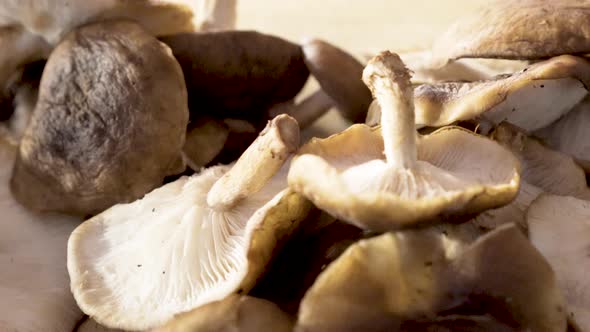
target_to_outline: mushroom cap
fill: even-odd
[[[310,39],[304,41],[302,46],[305,62],[311,73],[317,80],[321,87],[332,99],[345,118],[353,122],[364,122],[368,108],[373,98],[370,91],[362,81],[363,65],[351,55],[343,50],[325,41],[317,39]]]
[[[565,296],[569,318],[580,331],[590,331],[590,281],[587,276],[590,269],[590,260],[588,253],[590,234],[590,202],[570,197],[547,195],[543,195],[532,203],[527,214],[527,220],[529,228],[529,237],[533,244],[543,255],[551,265],[556,275],[558,283]]]
[[[277,307],[274,303],[261,299],[249,296],[244,296],[233,294],[221,300],[216,301],[182,314],[177,315],[169,322],[163,326],[154,330],[154,332],[220,332],[229,331],[252,332],[266,331],[281,332],[288,332],[292,331],[293,323],[291,318]]]
[[[204,33],[184,33],[161,38],[162,42],[167,44],[182,67],[188,91],[191,118],[206,114],[215,117],[245,119],[262,125],[267,121],[266,112],[272,105],[292,99],[299,93],[309,76],[309,72],[304,62],[301,47],[281,38],[252,31],[221,31]]]
[[[579,165],[583,167],[586,172],[590,172],[590,135],[587,129],[590,124],[590,98],[586,98],[565,115],[555,122],[546,127],[534,132],[534,135],[538,137],[549,146],[573,157]]]
[[[406,65],[412,72],[412,84],[430,84],[442,82],[458,82],[465,81],[470,82],[474,81],[489,80],[498,75],[512,73],[523,69],[528,63],[525,61],[521,61],[498,59],[460,59],[448,63],[443,66],[432,66],[431,59],[433,55],[430,50],[417,51],[398,54]]]
[[[193,21],[195,17],[194,5],[188,0],[96,0],[92,1],[80,0],[54,0],[38,1],[4,0],[0,6],[0,26],[20,26],[30,33],[41,36],[51,44],[56,44],[70,31],[83,24],[113,19],[132,19],[141,25],[151,34],[159,36],[183,32],[194,31],[196,27]]]
[[[387,233],[370,239],[360,241],[351,246],[322,272],[302,299],[295,331],[307,332],[324,331],[397,331],[404,321],[426,317],[431,317],[448,306],[446,290],[439,282],[437,276],[446,266],[445,248],[439,232],[431,230],[408,231]]]
[[[72,292],[83,311],[105,326],[127,329],[147,329],[163,324],[177,314],[223,298],[232,293],[247,292],[264,271],[278,244],[294,229],[310,208],[306,200],[285,188],[286,169],[280,172],[256,194],[247,197],[229,211],[217,211],[208,207],[207,196],[213,184],[229,170],[231,166],[216,166],[191,177],[184,177],[151,192],[142,199],[129,204],[116,205],[79,226],[70,237],[68,245],[68,270],[70,274]]]
[[[37,105],[21,142],[11,183],[14,196],[24,205],[35,210],[64,212],[75,214],[94,214],[120,202],[133,201],[160,184],[165,176],[170,174],[177,163],[184,142],[188,116],[186,91],[182,71],[167,47],[148,34],[137,24],[122,20],[84,26],[68,35],[53,52],[47,63],[42,77]]]
[[[43,215],[30,212],[16,202],[9,189],[9,180],[16,154],[17,146],[8,142],[4,128],[0,127],[0,210],[2,214],[0,218],[0,307],[0,331],[72,331],[83,315],[76,304],[69,288],[69,280],[66,268],[66,245],[69,234],[82,219],[60,215]]]
[[[519,185],[518,162],[510,152],[492,141],[457,127],[446,127],[417,140],[418,164],[417,169],[393,169],[384,165],[383,140],[378,129],[372,129],[368,126],[359,124],[326,139],[313,139],[301,149],[292,162],[288,177],[290,187],[307,197],[318,207],[337,217],[363,228],[374,230],[388,230],[415,225],[422,222],[429,222],[452,216],[474,214],[490,208],[501,206],[511,201],[517,193]]]
[[[209,117],[203,117],[191,123],[190,122],[183,149],[184,156],[187,160],[187,164],[195,171],[198,171],[212,161],[222,151],[230,133],[230,129],[221,122]]]
[[[468,306],[483,307],[495,316],[517,325],[519,331],[566,331],[567,323],[563,297],[557,285],[555,275],[549,264],[514,224],[507,224],[499,227],[493,231],[484,235],[466,247],[452,262],[446,278],[456,292],[464,297]]]
[[[417,127],[428,126],[437,127],[450,124],[456,121],[480,118],[493,124],[498,124],[505,121],[530,131],[545,127],[569,111],[585,97],[590,83],[590,63],[583,58],[567,55],[540,62],[511,75],[498,77],[489,81],[462,83],[443,83],[431,85],[421,85],[415,89],[416,123]]]
[[[563,301],[550,266],[514,225],[504,225],[469,244],[461,243],[460,239],[449,238],[434,228],[393,232],[358,242],[350,247],[320,275],[305,296],[300,307],[296,331],[412,331],[411,326],[427,326],[427,322],[435,326],[445,320],[456,320],[458,312],[468,313],[463,319],[478,321],[485,319],[493,326],[520,330],[543,331],[565,331],[566,319],[563,310]],[[491,316],[481,316],[481,308],[485,308]]]
[[[581,54],[590,52],[590,3],[586,0],[504,0],[487,3],[486,7],[452,25],[434,44],[433,53],[437,58],[434,63],[444,64],[449,60],[468,57],[473,58],[534,59],[544,58],[566,54]]]
[[[521,167],[521,178],[531,184],[538,187],[548,193],[559,195],[572,196],[583,199],[590,199],[590,190],[586,183],[586,176],[583,169],[569,156],[561,152],[553,150],[545,146],[535,138],[529,137],[521,130],[504,122],[495,129],[492,135],[494,139],[510,149],[520,161]]]

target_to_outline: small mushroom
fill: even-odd
[[[547,195],[543,195],[530,205],[527,216],[530,238],[533,244],[549,262],[556,274],[558,283],[564,294],[567,305],[568,317],[578,331],[590,331],[590,281],[587,276],[590,269],[590,258],[588,249],[590,248],[590,202],[570,197]]]
[[[232,331],[249,332],[271,331],[276,332],[291,332],[293,325],[292,319],[271,302],[253,297],[234,294],[221,300],[210,303],[188,312],[177,315],[169,322],[162,327],[156,329],[152,332],[228,332]]]
[[[363,125],[355,125],[342,133],[323,140],[313,140],[301,149],[298,156],[293,160],[289,174],[289,185],[310,199],[316,206],[337,217],[363,228],[380,231],[406,227],[451,216],[472,214],[509,203],[517,193],[519,181],[518,163],[511,153],[492,141],[459,128],[444,128],[430,135],[418,137],[414,127],[413,89],[409,81],[410,76],[400,59],[395,54],[383,52],[370,61],[363,74],[364,81],[372,90],[382,109],[382,126],[380,131]]]
[[[587,2],[576,0],[504,0],[491,2],[485,7],[471,15],[457,22],[446,31],[435,43],[432,52],[435,57],[432,61],[441,65],[451,60],[464,58],[540,59],[565,54],[579,54],[590,53],[590,8]]]
[[[42,78],[37,105],[22,139],[11,183],[11,188],[17,200],[27,207],[41,211],[55,211],[82,215],[95,214],[117,203],[132,201],[161,184],[165,176],[174,173],[184,141],[188,117],[186,90],[181,70],[168,48],[133,23],[122,20],[84,26],[68,35],[53,52],[46,65]]]
[[[233,166],[215,166],[190,177],[183,177],[149,193],[142,199],[129,204],[117,205],[85,222],[71,234],[68,245],[68,269],[71,279],[71,289],[81,309],[105,326],[126,329],[149,329],[163,324],[175,315],[224,298],[232,293],[246,293],[252,288],[279,246],[305,216],[311,206],[305,199],[286,188],[286,170],[283,166],[298,145],[299,135],[296,121],[284,114],[274,119]]]
[[[222,31],[205,33],[185,33],[165,37],[160,39],[171,48],[174,55],[182,67],[188,91],[191,119],[204,115],[220,118],[233,118],[247,120],[258,125],[267,122],[266,113],[272,105],[290,100],[300,91],[308,78],[309,72],[303,60],[303,53],[300,46],[280,38],[251,31]]]
[[[0,331],[71,331],[83,315],[78,308],[69,288],[69,280],[66,268],[66,245],[69,234],[81,221],[81,219],[62,215],[37,214],[29,211],[16,202],[9,189],[9,181],[17,151],[17,146],[7,139],[7,130],[0,126],[0,214],[0,289]]]
[[[321,87],[332,99],[345,118],[350,121],[355,122],[364,122],[366,114],[372,99],[370,90],[363,84],[362,79],[363,65],[351,55],[339,48],[319,39],[308,39],[304,41],[302,46],[305,62],[311,73],[318,81]]]
[[[195,171],[199,171],[213,160],[222,150],[228,138],[230,131],[228,127],[222,122],[210,117],[202,117],[197,120],[189,124],[189,127],[183,149],[183,153],[188,166]]]
[[[551,147],[567,154],[571,156],[584,168],[586,172],[590,172],[590,143],[590,134],[587,129],[590,122],[590,98],[587,97],[570,111],[555,122],[546,127],[534,132],[534,135],[538,137]]]
[[[447,125],[462,120],[481,118],[484,124],[496,125],[504,121],[511,123],[527,131],[533,131],[547,126],[568,112],[588,94],[586,86],[590,86],[590,63],[583,58],[567,55],[540,62],[511,75],[501,76],[489,81],[460,83],[455,82],[420,86],[415,90],[416,122],[417,127],[428,126],[437,127]]]

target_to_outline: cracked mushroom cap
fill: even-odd
[[[412,88],[409,81],[409,74],[397,56],[386,51],[370,61],[364,72],[364,80],[372,89],[382,108],[382,128],[372,129],[365,125],[355,125],[343,132],[323,140],[315,139],[302,148],[294,159],[289,172],[289,185],[307,197],[318,207],[337,217],[363,228],[374,230],[389,230],[418,224],[452,216],[472,214],[509,203],[516,194],[519,185],[518,162],[511,153],[493,141],[459,128],[447,127],[426,136],[418,136],[414,128]]]
[[[272,105],[290,100],[296,96],[303,87],[309,76],[309,71],[305,65],[302,51],[300,46],[278,37],[253,31],[221,31],[202,33],[185,33],[164,37],[160,40],[168,45],[183,69],[189,97],[189,107],[192,120],[197,116],[208,115],[219,118],[234,118],[248,120],[264,125],[267,120],[266,112]]]
[[[155,329],[154,332],[220,332],[229,331],[252,332],[268,331],[279,332],[291,332],[293,325],[292,318],[279,309],[274,303],[261,299],[249,296],[244,296],[233,294],[221,300],[213,302],[188,312],[177,315],[169,322],[162,327]]]
[[[286,168],[281,168],[298,143],[298,129],[295,120],[286,116],[278,116],[233,166],[215,166],[190,177],[184,177],[155,190],[133,203],[115,206],[85,222],[71,234],[68,245],[68,269],[71,279],[71,288],[80,309],[107,327],[137,330],[156,327],[166,322],[175,315],[224,298],[232,293],[246,293],[255,285],[278,246],[308,212],[310,205],[304,198],[286,189]]]
[[[486,7],[467,17],[457,22],[446,31],[434,44],[433,53],[436,57],[435,63],[443,64],[451,60],[463,58],[539,59],[566,54],[581,54],[590,53],[590,3],[585,0],[504,0],[490,2]]]
[[[69,288],[69,280],[66,267],[66,245],[69,234],[81,221],[80,219],[61,215],[43,215],[30,212],[16,202],[9,189],[9,181],[16,155],[17,147],[6,139],[5,131],[0,127],[0,210],[2,214],[0,221],[0,310],[0,331],[71,331],[83,315],[78,308]]]
[[[38,102],[21,142],[11,182],[11,188],[16,198],[25,206],[39,211],[55,211],[84,215],[97,213],[117,203],[132,201],[161,184],[165,176],[175,172],[184,142],[188,116],[186,91],[182,72],[169,49],[133,22],[113,21],[85,26],[72,32],[53,52],[46,65],[41,81]]]
[[[322,89],[330,96],[344,117],[348,120],[354,122],[364,122],[372,98],[370,90],[363,84],[362,79],[363,65],[351,55],[343,50],[325,41],[317,39],[309,39],[304,41],[302,46],[305,62],[311,73],[317,80]]]
[[[590,84],[590,64],[586,59],[568,55],[564,55],[540,62],[511,75],[500,76],[495,79],[487,81],[459,83],[455,82],[420,86],[415,90],[416,122],[417,127],[429,126],[436,127],[447,125],[461,120],[480,119],[485,123],[497,124],[506,121],[528,131],[533,131],[544,127],[555,121],[569,111],[587,95],[587,88]]]
[[[538,137],[549,146],[571,156],[584,168],[586,172],[590,172],[590,133],[587,129],[590,125],[590,97],[586,98],[565,115],[555,122],[546,127],[534,132],[534,135]]]
[[[587,276],[590,269],[590,257],[587,252],[590,247],[590,202],[570,197],[550,195],[541,195],[530,207],[527,214],[527,221],[529,228],[529,237],[533,244],[543,255],[551,265],[556,275],[558,283],[564,294],[567,305],[568,317],[579,331],[590,331],[590,281]]]

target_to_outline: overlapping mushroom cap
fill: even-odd
[[[579,331],[586,331],[590,329],[590,281],[587,276],[590,269],[590,257],[588,251],[590,247],[590,202],[570,197],[550,195],[541,195],[530,207],[527,214],[527,221],[529,228],[530,239],[535,247],[541,252],[551,265],[556,275],[558,283],[564,294],[567,303],[568,317]]]
[[[471,321],[472,328],[482,325],[498,330],[566,331],[566,323],[563,299],[555,281],[555,277],[549,265],[514,225],[505,225],[467,245],[456,239],[448,238],[434,229],[412,230],[393,232],[359,242],[350,247],[320,275],[303,299],[299,312],[296,330],[300,332],[327,331],[415,331],[417,326],[436,326],[445,321],[451,326],[454,320]],[[483,313],[477,308],[486,308]]]
[[[507,121],[528,131],[533,131],[547,126],[569,111],[587,95],[587,88],[590,84],[590,63],[585,59],[569,55],[563,55],[533,65],[513,74],[501,76],[489,81],[467,82],[454,82],[422,85],[416,88],[415,94],[416,110],[416,123],[417,127],[428,126],[436,127],[450,124],[456,121],[478,118],[487,123],[496,124]]]
[[[234,165],[213,167],[191,177],[184,177],[151,192],[142,199],[130,204],[116,205],[79,226],[71,235],[68,246],[68,268],[72,281],[71,286],[75,297],[82,310],[103,325],[127,329],[146,329],[162,324],[177,314],[225,297],[232,293],[247,292],[263,272],[277,245],[297,226],[299,220],[306,215],[310,205],[306,200],[286,188],[286,172],[283,164],[298,145],[298,130],[296,122],[287,116],[278,116]]]
[[[69,234],[82,219],[59,215],[43,215],[29,212],[14,199],[9,189],[9,181],[16,155],[17,147],[8,141],[4,129],[0,125],[0,296],[0,331],[71,331],[82,317],[69,288],[69,280],[66,267],[66,245]]]
[[[289,185],[313,201],[316,206],[336,216],[359,226],[376,230],[389,230],[456,214],[471,214],[508,203],[516,194],[519,182],[518,163],[510,152],[490,140],[458,128],[444,128],[428,136],[418,137],[414,127],[413,89],[409,81],[409,74],[398,56],[384,51],[370,62],[364,72],[364,80],[372,90],[383,110],[381,131],[362,125],[355,125],[342,133],[323,140],[313,140],[301,150],[293,161],[289,174]]]
[[[459,21],[449,28],[435,43],[433,49],[434,63],[443,64],[450,60],[468,57],[473,58],[535,59],[545,58],[565,54],[581,54],[590,53],[590,3],[586,0],[504,0],[490,2],[486,7]]]

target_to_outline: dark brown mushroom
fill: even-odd
[[[165,176],[173,172],[179,158],[185,135],[188,117],[186,90],[181,70],[168,48],[134,23],[122,21],[112,21],[86,26],[72,32],[58,45],[47,62],[41,82],[37,106],[21,142],[11,184],[14,195],[23,205],[36,210],[64,212],[74,214],[93,214],[118,203],[134,200],[161,184]]]

